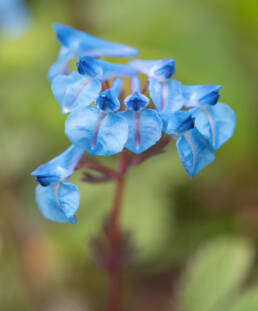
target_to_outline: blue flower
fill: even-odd
[[[20,0],[0,0],[0,32],[2,32],[7,36],[11,36],[16,37],[24,33],[27,29],[29,20],[29,16],[27,8],[25,5],[24,1]]]
[[[192,178],[196,174],[202,169],[209,164],[215,159],[215,156],[209,145],[208,141],[204,138],[194,126],[194,121],[191,112],[183,110],[184,111],[178,111],[174,113],[162,114],[163,126],[163,131],[175,139],[178,152],[181,161],[188,174]]]
[[[62,223],[69,222],[75,225],[76,221],[75,214],[79,206],[80,197],[80,193],[76,185],[64,182],[59,182],[57,183],[53,183],[46,187],[39,185],[36,188],[35,195],[36,193],[36,201],[38,205],[39,209],[44,217],[48,219],[53,221]]]
[[[221,86],[211,84],[205,85],[188,86],[182,85],[178,80],[169,80],[162,83],[154,79],[150,79],[149,84],[149,89],[150,95],[157,109],[162,112],[174,112],[183,108],[190,108],[197,107],[205,105],[212,105],[216,104],[219,97],[218,91],[221,89]]]
[[[127,65],[117,64],[93,58],[94,57],[85,56],[87,57],[80,57],[80,61],[77,64],[78,72],[83,75],[91,76],[92,77],[100,80],[103,81],[109,80],[110,78],[117,77],[129,77],[133,76],[137,74],[137,71]]]
[[[232,109],[227,105],[217,102],[220,96],[218,93],[222,86],[211,84],[199,85],[189,86],[181,85],[181,102],[183,102],[183,107],[187,109],[188,108],[194,120],[195,127],[209,143],[212,150],[216,150],[230,138],[232,137],[235,127],[235,115]]]
[[[146,108],[149,103],[149,99],[147,97],[140,93],[140,85],[139,80],[137,76],[132,78],[132,94],[126,98],[124,102],[127,107],[127,110],[121,113],[122,115],[127,121],[129,128],[129,132],[128,139],[126,143],[125,147],[131,151],[138,154],[146,150],[156,143],[161,137],[162,133],[162,122],[158,114],[155,110]]]
[[[95,37],[84,32],[80,31],[68,26],[59,24],[54,24],[53,26],[57,36],[58,41],[61,43],[61,48],[58,59],[50,68],[48,75],[48,78],[50,82],[57,76],[60,74],[64,74],[67,70],[68,64],[70,60],[76,57],[86,56],[97,57],[130,57],[138,55],[138,50],[134,48],[121,44],[111,42],[101,39]]]
[[[86,75],[82,75],[75,71],[67,75],[58,75],[52,82],[51,87],[52,91],[56,98],[60,106],[62,113],[65,114],[75,110],[83,106],[87,106],[91,104],[97,97],[101,89],[101,82],[98,80]]]
[[[73,174],[74,170],[81,158],[84,152],[80,149],[72,145],[65,151],[50,161],[40,166],[35,170],[31,174],[31,176],[35,176],[37,181],[43,186],[47,186],[52,183],[56,183],[61,181],[65,181]]]
[[[65,133],[72,143],[82,149],[91,154],[109,156],[113,154],[121,152],[128,138],[128,126],[126,121],[120,112],[115,113],[120,107],[120,103],[118,99],[121,90],[122,80],[118,78],[113,81],[112,88],[105,91],[100,94],[96,101],[96,106],[83,107],[71,113],[68,117],[65,124]]]
[[[175,73],[175,61],[171,59],[167,58],[168,59],[147,61],[145,60],[136,60],[129,63],[130,66],[138,71],[147,75],[149,79],[149,83],[148,87],[150,95],[155,105],[157,110],[162,113],[165,112],[174,112],[181,109],[184,103],[182,99],[182,90],[181,83],[175,80],[169,80]]]
[[[136,70],[141,73],[143,73],[149,77],[159,81],[159,82],[163,82],[172,77],[175,73],[175,62],[173,59],[167,58],[166,59],[158,60],[136,60],[129,62],[129,65]]]
[[[53,26],[60,44],[64,46],[70,50],[76,57],[82,56],[103,57],[132,57],[138,55],[138,50],[123,44],[113,43],[93,36],[81,31],[75,29],[69,26],[58,24],[56,22]]]
[[[182,96],[184,100],[184,107],[187,108],[191,108],[198,107],[206,105],[215,105],[217,102],[220,96],[218,92],[221,88],[221,86],[213,84],[209,84],[205,85],[182,85]]]
[[[36,201],[40,210],[44,217],[53,221],[76,223],[75,214],[78,208],[80,199],[80,192],[76,186],[67,182],[74,171],[84,152],[80,149],[72,145],[64,152],[55,158],[37,168],[31,175],[36,176],[36,180],[40,183],[36,188]]]

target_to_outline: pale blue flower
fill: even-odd
[[[127,110],[121,113],[122,115],[127,121],[129,128],[129,132],[128,139],[125,146],[126,148],[135,153],[141,153],[146,150],[152,146],[161,138],[162,132],[162,123],[161,119],[156,111],[152,109],[146,109],[149,103],[149,99],[140,92],[140,85],[139,80],[137,76],[132,78],[132,94],[126,98],[124,102],[127,107]]]
[[[120,107],[120,103],[118,99],[121,90],[122,80],[118,78],[113,81],[112,88],[105,91],[100,94],[96,101],[96,106],[83,107],[71,113],[68,117],[65,124],[65,133],[72,143],[82,149],[91,154],[109,156],[113,154],[121,152],[128,138],[128,125],[121,113],[116,112]]]
[[[68,149],[53,159],[46,163],[40,166],[35,170],[31,174],[31,176],[35,176],[37,181],[43,186],[47,186],[52,183],[56,183],[60,181],[64,181],[68,180],[73,173],[84,152],[83,150],[73,145],[71,145]]]
[[[50,68],[48,73],[48,77],[49,81],[51,81],[60,74],[65,74],[68,70],[68,64],[70,60],[76,58],[84,56],[90,56],[95,58],[104,57],[130,57],[138,55],[138,50],[129,46],[121,44],[110,42],[93,36],[81,31],[75,29],[69,26],[58,24],[53,25],[57,38],[61,45],[61,47],[58,59]]]

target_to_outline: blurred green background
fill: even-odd
[[[258,2],[253,0],[216,0],[212,1],[170,0],[29,0],[32,20],[29,31],[16,41],[0,37],[0,135],[1,140],[0,157],[0,309],[7,311],[19,310],[56,311],[105,310],[106,282],[102,272],[92,264],[90,240],[99,231],[103,220],[111,206],[113,184],[92,185],[81,183],[81,173],[77,172],[72,179],[80,187],[81,199],[77,225],[51,223],[41,216],[34,200],[35,183],[30,176],[31,171],[67,148],[70,144],[64,134],[64,120],[46,77],[49,66],[56,59],[59,47],[51,26],[53,22],[65,23],[105,39],[132,45],[140,50],[141,57],[146,59],[170,57],[176,60],[176,78],[185,84],[215,83],[223,86],[221,100],[236,110],[237,126],[234,137],[217,152],[217,160],[190,181],[179,160],[174,143],[170,143],[166,153],[132,169],[128,176],[122,219],[123,227],[132,232],[132,240],[136,249],[132,262],[125,274],[125,310],[218,311],[223,310],[258,311],[258,291],[255,286],[258,282],[258,170],[257,166],[258,64]],[[115,166],[116,156],[105,161],[111,166]],[[227,302],[232,304],[228,309]]]

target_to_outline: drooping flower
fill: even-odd
[[[67,66],[70,60],[71,59],[76,57],[89,56],[98,58],[99,57],[130,57],[138,55],[138,50],[134,48],[130,47],[126,45],[115,43],[100,39],[81,31],[75,29],[69,26],[58,24],[54,24],[53,27],[56,32],[57,38],[61,45],[61,49],[65,49],[65,54],[64,52],[60,53],[59,57],[56,63],[51,66],[48,76],[50,81],[52,81],[54,77],[64,72],[64,70],[67,70]]]
[[[29,22],[29,17],[28,10],[23,0],[0,0],[0,34],[1,32],[8,37],[16,37],[22,35],[26,30],[28,26]]]
[[[162,114],[163,124],[163,131],[175,139],[178,152],[181,161],[184,167],[188,174],[191,178],[215,159],[214,153],[211,149],[208,142],[199,132],[194,126],[194,121],[190,112],[188,111],[178,111],[174,113]]]
[[[96,101],[96,106],[85,106],[71,113],[68,117],[65,124],[65,133],[72,143],[82,149],[91,154],[109,156],[116,153],[121,152],[128,138],[128,126],[126,121],[120,112],[116,112],[120,107],[120,103],[118,99],[121,90],[122,80],[118,78],[116,78],[113,83],[112,87],[100,93]]]
[[[218,92],[222,87],[211,84],[210,85],[182,86],[185,101],[184,108],[190,108],[193,117],[196,129],[207,139],[212,149],[215,150],[217,149],[229,139],[231,138],[234,132],[235,126],[235,115],[233,111],[230,107],[225,104],[221,103],[217,103],[219,96]]]
[[[124,102],[127,107],[126,111],[122,112],[122,116],[126,118],[129,128],[129,132],[128,139],[125,146],[127,148],[131,151],[135,153],[141,153],[149,148],[157,142],[161,138],[162,132],[162,122],[156,110],[150,109],[145,108],[149,105],[149,99],[140,92],[140,87],[139,78],[135,75],[132,80],[132,94],[126,98]]]
[[[43,216],[50,220],[58,222],[65,222],[76,223],[75,214],[79,206],[80,196],[80,192],[76,186],[68,182],[69,179],[73,173],[84,152],[80,149],[72,145],[64,152],[50,161],[42,165],[30,174],[36,177],[36,179],[39,184],[36,188],[36,201]]]
[[[43,186],[48,186],[49,184],[67,180],[73,173],[75,168],[80,160],[84,152],[79,148],[73,145],[72,144],[69,148],[58,156],[46,163],[40,166],[35,170],[30,175],[36,177],[36,181],[40,183]]]

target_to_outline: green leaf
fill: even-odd
[[[254,251],[253,247],[248,240],[237,238],[223,237],[210,242],[197,253],[191,260],[181,283],[180,294],[180,302],[183,311],[215,311],[220,310],[219,306],[227,296],[233,293],[245,279],[253,261],[254,255]]]
[[[234,302],[232,306],[225,308],[225,311],[257,311],[258,309],[258,286],[255,287],[250,289],[242,295]]]

